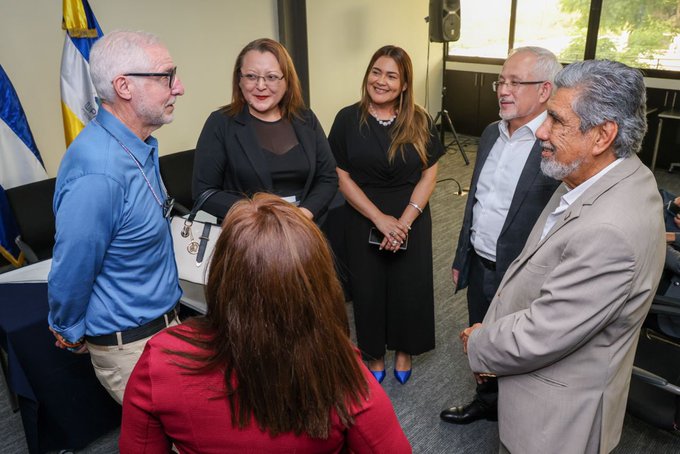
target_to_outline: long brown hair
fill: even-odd
[[[274,436],[283,432],[305,433],[317,438],[329,437],[331,410],[335,410],[344,425],[352,424],[351,408],[368,396],[368,386],[359,364],[358,356],[351,343],[342,290],[336,275],[327,242],[320,230],[295,207],[273,195],[260,193],[236,203],[224,219],[222,232],[216,244],[206,288],[207,316],[188,323],[198,328],[198,335],[188,337],[186,332],[175,332],[176,336],[206,349],[207,355],[180,355],[199,361],[198,371],[224,368],[225,385],[234,424],[241,428],[249,425],[252,415],[262,430],[267,430]]]
[[[231,104],[225,106],[221,109],[231,116],[238,115],[247,103],[239,85],[243,61],[245,54],[251,51],[256,51],[261,53],[268,52],[272,53],[280,65],[282,73],[287,84],[287,89],[279,104],[282,116],[292,121],[293,117],[300,117],[302,111],[305,107],[300,84],[293,62],[289,54],[283,45],[276,41],[268,38],[262,38],[253,41],[246,45],[238,55],[234,66],[232,78],[232,97]]]
[[[406,89],[402,91],[395,107],[399,111],[394,126],[391,132],[391,143],[388,153],[388,158],[391,163],[399,150],[403,155],[406,144],[413,144],[425,168],[428,161],[427,147],[432,139],[430,132],[430,117],[424,109],[415,103],[413,92],[413,67],[410,57],[402,48],[392,45],[387,45],[377,50],[373,55],[368,65],[362,82],[360,107],[361,111],[361,124],[366,126],[367,122],[369,104],[371,100],[366,88],[369,75],[376,61],[383,56],[391,58],[398,65],[402,86],[406,85]]]

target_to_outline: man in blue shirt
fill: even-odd
[[[158,141],[149,134],[173,120],[174,102],[185,92],[169,52],[155,36],[146,33],[119,31],[103,36],[93,47],[90,54],[90,70],[97,93],[102,103],[98,113],[68,148],[58,172],[54,202],[56,221],[56,239],[48,285],[50,311],[49,324],[57,340],[55,345],[79,353],[89,352],[97,376],[102,384],[117,401],[121,403],[128,378],[148,339],[166,326],[177,323],[175,307],[181,295],[175,262],[168,218],[170,203],[159,173]]]

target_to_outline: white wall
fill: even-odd
[[[104,32],[120,29],[145,30],[159,35],[168,47],[178,67],[186,92],[177,102],[174,122],[153,133],[160,141],[162,155],[194,147],[203,124],[209,113],[230,100],[231,71],[236,55],[247,42],[260,37],[278,37],[276,0],[203,0],[199,2],[150,0],[88,0]],[[435,116],[440,107],[442,44],[428,44],[428,28],[424,18],[428,13],[428,0],[307,0],[311,104],[327,132],[338,110],[358,100],[361,80],[371,54],[384,44],[398,44],[409,53],[414,63],[416,102],[425,106],[427,52],[430,45],[429,111]],[[55,176],[65,149],[59,90],[60,63],[65,32],[61,28],[62,2],[57,0],[0,0],[0,61],[18,93],[49,175]]]
[[[424,19],[428,14],[428,0],[307,0],[307,15],[309,50],[310,92],[311,106],[328,133],[336,114],[341,108],[359,100],[361,81],[370,58],[377,49],[387,44],[397,45],[405,49],[413,61],[414,69],[416,103],[425,106],[428,39],[428,26]],[[432,43],[430,49],[429,100],[427,108],[433,116],[439,111],[441,102],[442,44]]]
[[[178,73],[184,84],[187,93],[177,101],[174,122],[153,133],[160,140],[161,154],[166,154],[194,147],[203,124],[209,113],[230,100],[231,94],[231,72],[236,55],[247,42],[260,37],[278,38],[276,0],[203,0],[194,2],[153,0],[88,0],[104,33],[118,29],[144,30],[157,34],[166,44],[178,67]],[[65,149],[59,91],[60,63],[65,32],[61,29],[62,2],[57,0],[0,0],[0,62],[10,78],[20,98],[49,175],[55,176]]]

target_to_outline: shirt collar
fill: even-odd
[[[151,135],[144,142],[115,116],[104,108],[100,107],[96,118],[103,128],[111,134],[118,141],[125,145],[136,159],[143,165],[158,147],[158,140]]]
[[[622,162],[624,158],[618,158],[613,162],[599,172],[588,179],[576,187],[570,190],[568,188],[565,183],[565,185],[569,191],[561,197],[569,206],[588,189],[607,173],[621,162]]]
[[[508,122],[505,120],[501,120],[499,123],[499,130],[501,134],[504,138],[508,140],[516,137],[521,137],[525,134],[531,134],[532,141],[536,141],[536,132],[537,130],[545,120],[547,117],[547,112],[543,111],[536,117],[524,125],[517,129],[511,138],[508,132]]]

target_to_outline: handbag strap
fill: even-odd
[[[218,189],[208,189],[201,194],[197,199],[187,219],[188,223],[192,223],[196,216],[198,212],[206,201],[212,196],[221,191]]]
[[[209,241],[209,236],[212,225],[208,223],[205,223],[203,229],[202,233],[200,237],[199,247],[196,258],[196,266],[200,266],[204,259],[207,247],[208,239]]]

